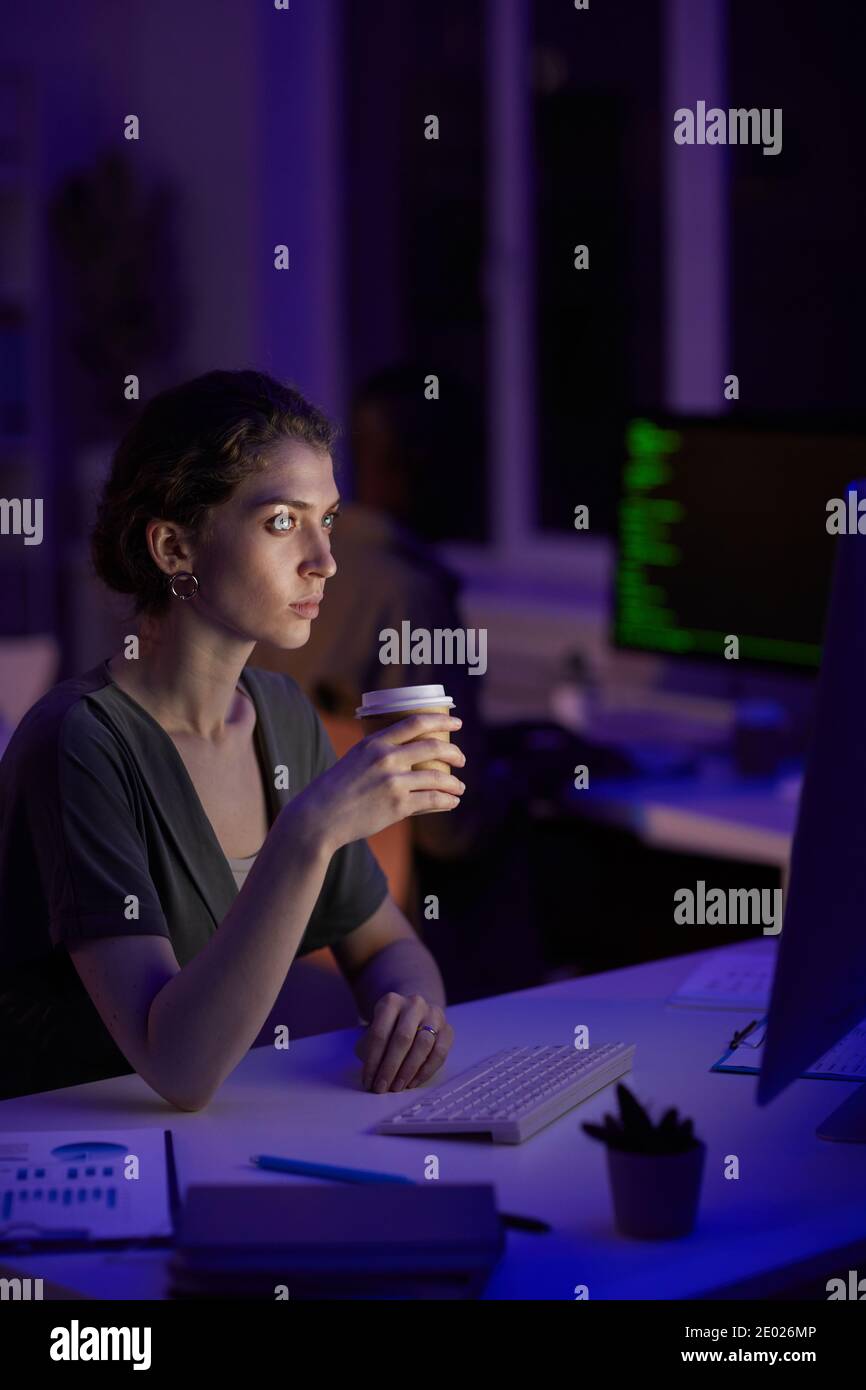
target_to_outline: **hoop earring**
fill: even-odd
[[[199,587],[199,582],[197,577],[192,572],[182,571],[173,575],[169,583],[169,588],[173,596],[185,601],[194,597],[198,591]],[[175,585],[178,580],[185,581],[191,580],[194,586],[190,592],[179,592]]]

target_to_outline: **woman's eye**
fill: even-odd
[[[325,515],[324,521],[329,522],[328,530],[333,530],[339,517],[339,513],[333,512]]]
[[[289,523],[295,520],[287,513],[279,513],[268,523],[274,530],[280,532],[285,532],[291,529]]]

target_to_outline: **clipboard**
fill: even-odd
[[[858,1025],[800,1074],[800,1079],[818,1079],[866,1082],[866,1022]],[[710,1071],[756,1075],[760,1073],[760,1050],[766,1033],[767,1015],[756,1021],[755,1031],[764,1030],[759,1042],[749,1042],[747,1029],[741,1040],[728,1048],[722,1057],[710,1067]]]
[[[134,1129],[79,1132],[63,1131],[6,1132],[0,1135],[0,1255],[19,1255],[35,1251],[48,1252],[164,1248],[175,1244],[181,1208],[172,1134],[170,1130]]]

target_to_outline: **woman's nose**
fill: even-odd
[[[327,578],[332,577],[336,571],[337,566],[329,546],[326,542],[318,552],[307,558],[306,565],[307,572],[311,570]]]

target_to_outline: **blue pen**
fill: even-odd
[[[250,1161],[261,1168],[297,1174],[364,1184],[372,1184],[384,1182],[411,1184],[413,1180],[404,1176],[330,1165],[308,1161],[290,1159],[266,1155],[252,1156]]]

